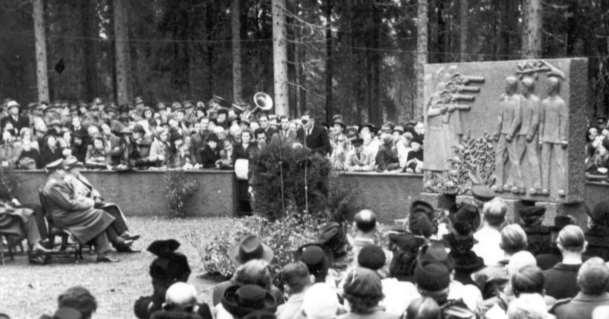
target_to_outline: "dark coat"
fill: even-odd
[[[245,150],[242,144],[235,144],[233,150],[232,159],[233,165],[235,161],[237,159],[250,159],[255,155],[258,150],[256,144],[254,143],[250,143],[247,148]]]
[[[330,144],[327,132],[324,128],[315,124],[312,129],[310,134],[306,135],[305,139],[305,132],[303,128],[300,128],[297,133],[297,138],[298,142],[303,143],[304,146],[311,149],[312,151],[325,155],[329,154],[332,150],[331,144]]]
[[[558,319],[592,319],[592,311],[598,306],[604,306],[609,305],[609,293],[605,293],[599,296],[594,296],[586,295],[580,292],[574,298],[569,301],[560,301],[552,308],[551,313],[555,314]]]
[[[40,152],[39,163],[41,168],[52,162],[57,160],[63,157],[62,152],[62,151],[58,145],[54,150],[50,149],[46,143],[45,143],[40,146]]]
[[[4,128],[7,124],[7,123],[11,123],[14,129],[10,131],[12,136],[19,136],[19,133],[22,128],[30,126],[30,122],[28,117],[24,116],[19,116],[16,120],[12,117],[9,115],[0,120],[0,131],[3,132]]]
[[[594,226],[588,230],[585,235],[588,245],[586,250],[585,255],[591,257],[599,257],[606,261],[609,261],[609,229],[605,229],[604,227]]]
[[[200,152],[201,163],[204,169],[205,168],[215,168],[215,164],[218,159],[220,159],[219,149],[217,146],[215,149],[211,149],[209,146],[205,146]]]
[[[559,263],[544,272],[545,282],[544,288],[546,294],[557,299],[571,298],[575,296],[579,291],[576,278],[577,277],[577,273],[581,265],[568,265],[561,263]]]
[[[59,227],[68,229],[80,243],[84,244],[90,241],[106,230],[114,221],[114,218],[102,210],[94,208],[94,200],[90,198],[77,197],[71,184],[61,176],[53,174],[48,179],[42,188],[40,196],[41,202],[46,215],[50,217],[55,225]]]

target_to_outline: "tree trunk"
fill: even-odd
[[[372,104],[373,115],[371,120],[375,125],[380,126],[383,120],[383,108],[381,102],[380,73],[382,58],[382,54],[380,50],[380,38],[381,24],[382,22],[378,6],[374,4],[373,15],[373,47],[375,51],[373,52],[372,79]]]
[[[333,48],[332,41],[331,20],[332,8],[332,4],[330,0],[326,0],[325,5],[326,27],[326,40],[326,83],[325,82],[326,89],[326,103],[325,108],[326,118],[326,122],[330,123],[333,113],[332,106],[333,101],[332,96],[332,88],[333,68],[332,53]]]
[[[238,102],[242,102],[242,70],[241,47],[241,20],[240,0],[232,0],[231,5],[231,18],[232,40],[232,67],[233,101]]]
[[[459,34],[459,60],[463,62],[468,60],[468,56],[467,48],[468,36],[468,14],[469,10],[468,5],[468,0],[459,0],[459,26],[460,29]]]
[[[273,34],[273,55],[274,77],[274,90],[275,114],[289,116],[288,74],[287,63],[286,21],[285,10],[285,0],[272,0]]]
[[[295,89],[295,104],[296,108],[294,113],[295,117],[300,117],[302,113],[303,106],[302,101],[302,94],[301,87],[303,82],[301,78],[302,76],[301,68],[302,54],[301,43],[295,43],[294,48],[294,57],[295,65],[294,69],[295,73],[295,80],[294,78],[296,84]],[[299,28],[296,28],[295,33],[295,38],[297,42],[301,42],[301,34]]]
[[[129,104],[131,99],[129,89],[129,74],[131,69],[130,62],[130,58],[128,32],[128,23],[127,0],[113,0],[114,31],[115,39],[115,47],[116,79],[116,97],[118,105]]]
[[[43,0],[33,0],[33,16],[35,36],[36,65],[38,100],[41,101],[49,101],[49,92],[47,59],[46,40],[46,35],[44,17],[44,5]]]
[[[428,58],[428,0],[417,0],[417,48],[415,70],[417,82],[416,85],[417,93],[415,110],[414,115],[414,120],[421,120],[423,115],[424,101],[424,66],[427,62]]]
[[[214,96],[214,61],[212,39],[213,19],[214,11],[212,7],[212,4],[208,2],[205,8],[205,15],[206,19],[204,31],[206,41],[208,42],[205,44],[207,56],[206,54],[207,74],[206,81],[207,91],[210,98]]]
[[[84,39],[84,64],[85,74],[84,95],[89,102],[98,94],[97,83],[97,79],[96,62],[97,64],[96,54],[98,47],[97,39],[99,34],[97,24],[98,24],[96,2],[94,1],[82,1],[81,4],[83,35]]]
[[[525,18],[525,27],[522,52],[524,58],[537,58],[541,57],[542,49],[542,11],[541,0],[525,0],[524,12]]]

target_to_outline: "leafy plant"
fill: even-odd
[[[468,192],[473,184],[482,184],[490,186],[494,183],[495,159],[495,153],[494,142],[491,136],[486,134],[478,138],[464,137],[461,143],[453,147],[454,156],[449,159],[450,167],[449,171],[441,173],[431,172],[425,172],[425,190],[438,193],[452,193],[463,194]]]
[[[286,211],[291,208],[301,212],[305,211],[308,205],[308,211],[315,214],[323,212],[326,206],[329,191],[328,187],[330,171],[330,163],[326,158],[307,149],[300,147],[296,147],[289,141],[277,139],[273,139],[271,143],[255,156],[251,162],[252,174],[251,184],[254,191],[254,211],[258,214],[272,220],[279,219],[286,215]]]
[[[189,199],[196,193],[200,186],[198,180],[183,171],[175,170],[167,172],[164,178],[166,189],[166,195],[171,215],[184,218],[188,216],[189,212],[184,208]]]
[[[311,215],[301,214],[290,212],[282,219],[271,221],[260,216],[253,216],[240,219],[233,219],[227,228],[223,230],[210,241],[197,232],[190,233],[188,237],[194,247],[199,247],[199,253],[205,270],[208,274],[229,277],[233,274],[237,266],[232,259],[233,250],[245,236],[253,234],[258,236],[262,241],[272,249],[275,255],[271,265],[274,271],[289,263],[294,261],[294,253],[301,246],[316,240],[318,227],[325,222],[325,218],[317,218]]]

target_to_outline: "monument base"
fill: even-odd
[[[587,222],[587,208],[584,202],[572,202],[568,203],[552,202],[546,202],[540,201],[535,203],[535,206],[542,206],[546,208],[546,212],[544,217],[543,224],[547,226],[554,226],[554,218],[559,215],[571,215],[578,225],[585,229]],[[417,197],[417,199],[426,201],[435,208],[445,210],[449,209],[453,201],[450,195],[436,193],[424,192]],[[507,204],[506,223],[515,223],[519,222],[519,216],[518,212],[526,205],[523,200],[508,198],[501,198]],[[469,203],[474,203],[474,198],[470,195],[458,195],[456,198],[456,204]]]

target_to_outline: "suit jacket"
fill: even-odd
[[[599,306],[605,306],[609,305],[609,293],[604,293],[599,296],[593,296],[584,294],[580,292],[571,300],[558,301],[551,311],[558,319],[592,319],[592,313],[595,308]]]
[[[308,148],[309,148],[314,152],[320,153],[322,155],[326,155],[330,153],[332,149],[329,140],[327,132],[324,128],[315,124],[312,129],[310,133],[305,136],[305,132],[303,128],[298,129],[297,137],[298,141]]]
[[[568,265],[561,263],[559,263],[550,269],[544,271],[545,283],[544,287],[546,295],[552,296],[557,299],[572,298],[579,292],[579,288],[577,284],[577,273],[581,265]]]

